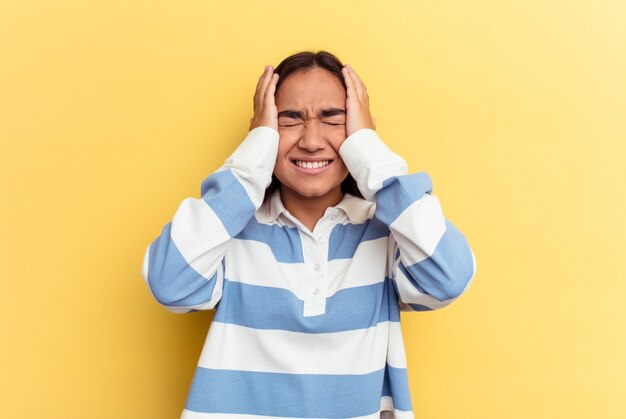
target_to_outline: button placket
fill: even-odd
[[[318,273],[316,281],[316,289],[323,292],[324,299],[326,294],[326,287],[327,265],[327,241],[324,233],[317,236],[316,244],[316,248],[319,262],[314,265],[314,270]]]
[[[325,313],[326,299],[326,282],[327,246],[326,233],[318,233],[307,237],[307,241],[309,245],[308,259],[306,265],[308,265],[305,288],[305,293],[304,316],[320,315]]]
[[[311,277],[311,281],[310,286],[312,296],[313,295],[312,299],[315,305],[322,304],[322,299],[326,300],[325,299],[325,293],[320,293],[323,289],[323,285],[325,273],[323,270],[324,264],[321,258],[320,245],[316,239],[315,244],[316,261],[312,267],[313,273]]]

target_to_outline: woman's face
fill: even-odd
[[[283,193],[288,193],[300,198],[317,198],[341,195],[340,186],[349,173],[338,151],[346,137],[345,121],[346,115],[346,92],[341,82],[325,69],[316,68],[308,71],[298,71],[289,75],[281,84],[275,96],[278,115],[279,148],[274,173],[282,184]]]

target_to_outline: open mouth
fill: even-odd
[[[298,167],[299,167],[303,169],[316,169],[320,168],[325,167],[332,163],[332,160],[309,161],[297,160],[291,160],[292,163]]]

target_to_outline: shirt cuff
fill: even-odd
[[[279,136],[278,131],[273,128],[266,126],[260,126],[251,130],[246,137],[229,157],[218,171],[230,169],[242,184],[253,202],[257,208],[262,202],[265,190],[271,182],[278,150]]]
[[[395,153],[382,141],[374,130],[367,128],[363,128],[351,134],[339,148],[339,153],[350,173],[356,181],[359,189],[366,200],[375,202],[375,195],[382,187],[384,181],[391,177],[408,174],[408,166],[404,159]]]

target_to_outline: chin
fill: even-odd
[[[333,191],[329,190],[325,190],[310,189],[306,190],[295,190],[300,196],[308,198],[316,198],[323,197],[327,195]]]
[[[301,187],[294,185],[285,184],[286,187],[296,194],[304,198],[321,198],[336,193],[340,189],[340,185],[333,185],[331,188],[327,185],[300,185]]]

